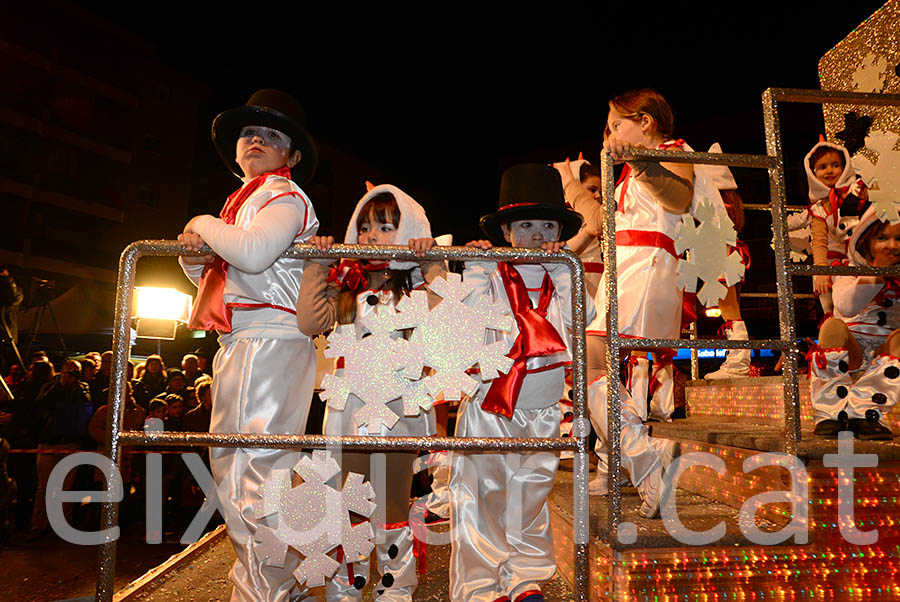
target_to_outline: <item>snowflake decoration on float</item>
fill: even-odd
[[[870,52],[853,74],[853,86],[855,91],[862,92],[871,92],[878,93],[882,91],[885,85],[885,81],[888,71],[888,64],[884,57]]]
[[[704,200],[698,204],[695,214],[700,221],[700,227],[696,227],[693,216],[689,214],[683,215],[675,245],[676,253],[681,254],[686,250],[690,251],[690,260],[679,259],[677,284],[689,292],[697,292],[697,278],[705,282],[696,296],[706,307],[714,307],[725,295],[728,289],[717,281],[724,276],[727,286],[731,286],[739,281],[745,269],[740,260],[739,254],[730,252],[728,245],[736,245],[736,234],[732,223],[727,216],[717,211],[711,202]]]
[[[258,558],[265,564],[284,567],[289,546],[305,557],[293,574],[299,583],[312,587],[324,585],[325,579],[332,577],[339,564],[327,554],[339,546],[343,548],[344,558],[351,562],[369,555],[374,547],[372,541],[374,534],[371,524],[367,521],[354,525],[350,522],[350,511],[369,518],[375,509],[375,493],[370,483],[362,481],[364,476],[349,472],[342,488],[338,490],[328,483],[340,475],[340,467],[327,450],[315,450],[312,455],[304,454],[299,463],[291,469],[274,469],[262,486],[262,506],[257,513],[257,519],[268,518],[270,525],[277,516],[277,527],[260,526],[255,535]],[[294,472],[304,481],[295,487],[291,484]]]
[[[408,317],[401,316],[387,306],[380,306],[357,321],[368,334],[357,339],[355,326],[341,325],[328,337],[329,347],[324,353],[325,357],[343,357],[344,365],[341,375],[327,374],[322,379],[323,392],[320,397],[336,410],[344,410],[349,395],[354,394],[364,405],[353,415],[357,424],[366,426],[368,433],[380,433],[382,426],[391,429],[400,418],[385,404],[402,397],[405,414],[411,416],[419,415],[419,407],[429,409],[433,404],[420,384],[405,377],[403,369],[408,360],[403,358],[410,355],[409,343],[400,337],[391,337],[395,330],[418,327],[417,323]]]
[[[479,296],[476,300],[470,297],[474,290],[473,284],[464,282],[459,274],[448,273],[446,278],[437,278],[430,286],[431,291],[443,298],[430,312],[425,292],[418,291],[403,299],[398,306],[401,315],[410,316],[413,322],[420,324],[409,341],[409,349],[404,357],[409,378],[416,378],[421,375],[424,366],[434,370],[421,381],[429,395],[434,398],[441,394],[448,400],[460,399],[463,394],[472,396],[475,392],[479,383],[465,372],[477,363],[480,369],[482,381],[492,380],[502,373],[508,372],[514,362],[505,355],[509,352],[509,344],[502,340],[485,344],[486,329],[510,332],[516,324],[503,305],[490,300],[487,296]]]
[[[895,150],[900,135],[890,131],[873,131],[866,139],[866,147],[879,154],[877,163],[873,163],[861,154],[853,157],[854,164],[859,170],[869,188],[869,201],[875,209],[877,217],[883,221],[888,221],[892,224],[900,223],[900,212],[897,207],[900,202],[900,151]]]

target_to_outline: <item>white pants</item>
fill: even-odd
[[[213,405],[209,432],[218,433],[304,434],[314,384],[316,355],[312,341],[306,337],[297,339],[227,338],[214,358]],[[299,459],[299,452],[253,448],[210,448],[211,468],[228,530],[237,558],[229,576],[234,585],[231,602],[286,602],[300,597],[300,590],[291,572],[299,565],[299,555],[290,548],[284,567],[265,565],[257,554],[254,538],[258,525],[266,522],[256,518],[261,506],[261,486],[276,463],[283,468],[292,467]]]
[[[516,453],[487,453],[453,452],[450,484],[452,545],[450,567],[450,599],[454,602],[493,602],[505,595],[513,599],[523,592],[540,589],[538,582],[551,579],[556,568],[547,500],[553,485],[558,464],[558,454],[550,452]],[[547,408],[532,410],[515,410],[511,419],[481,410],[480,405],[488,386],[482,386],[477,396],[461,405],[457,420],[456,437],[531,437],[550,438],[559,436],[560,414],[558,402]]]

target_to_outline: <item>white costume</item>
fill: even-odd
[[[305,241],[316,233],[319,225],[309,198],[292,180],[270,173],[262,185],[240,206],[233,226],[209,215],[193,219],[193,229],[228,265],[224,294],[225,305],[233,312],[231,319],[232,331],[220,335],[221,347],[214,358],[213,404],[210,433],[304,434],[315,378],[315,350],[312,340],[297,329],[295,307],[304,260],[278,258],[292,243]],[[299,564],[299,556],[290,550],[284,568],[262,564],[253,537],[261,521],[255,517],[260,507],[260,487],[276,463],[281,467],[293,466],[299,459],[299,452],[285,450],[214,448],[210,448],[212,473],[237,559],[229,576],[234,584],[233,601],[287,602],[301,596],[292,572]],[[196,284],[200,279],[204,265],[182,265],[187,276]]]
[[[900,327],[900,289],[892,278],[885,283],[859,283],[860,276],[835,276],[833,291],[835,317],[843,321],[862,349],[863,357],[858,372],[862,374],[854,383],[848,367],[849,353],[846,348],[815,348],[810,355],[811,397],[816,424],[828,420],[846,421],[856,419],[877,421],[885,426],[884,415],[889,413],[900,395],[900,359],[885,353],[876,353],[889,335]],[[856,248],[859,240],[868,228],[880,225],[873,208],[869,208],[863,216],[849,242],[848,251],[850,265],[869,266],[869,260]]]
[[[855,195],[860,193],[857,176],[848,150],[842,146],[820,140],[809,152],[804,159],[804,167],[808,181],[810,206],[808,210],[811,218],[823,220],[827,227],[827,254],[828,262],[847,259],[847,244],[855,226],[859,223],[859,216],[856,211],[857,207],[847,207],[852,211],[843,211],[842,207],[845,200],[850,203],[858,203],[859,199]],[[834,187],[829,187],[816,177],[810,165],[811,156],[821,148],[829,148],[841,155],[844,161],[844,169]],[[833,190],[838,193],[831,199]],[[855,196],[847,197],[848,193]]]
[[[451,493],[451,526],[453,542],[450,567],[450,599],[455,602],[493,602],[497,600],[514,600],[540,591],[539,582],[551,579],[556,569],[547,499],[554,482],[559,457],[553,452],[519,453],[456,453],[452,453]],[[474,397],[462,403],[458,414],[456,437],[534,437],[547,438],[559,436],[560,418],[559,400],[563,393],[565,367],[571,363],[571,282],[568,269],[562,264],[526,264],[513,266],[523,278],[532,307],[537,308],[545,275],[549,274],[554,289],[547,308],[546,318],[565,343],[566,350],[546,356],[529,357],[526,362],[526,373],[511,418],[483,410],[481,405],[492,383],[482,383]],[[509,307],[509,299],[496,263],[467,262],[464,280],[475,285],[475,293],[469,296],[470,303],[486,294]],[[519,333],[517,327],[510,333],[491,332],[486,343],[502,338],[511,348]],[[587,302],[588,321],[593,317],[593,307]]]
[[[625,337],[678,339],[681,331],[682,291],[677,284],[677,259],[674,242],[681,215],[668,212],[659,204],[647,185],[632,176],[631,170],[627,167],[616,188],[616,241],[619,320],[619,333]],[[651,439],[642,419],[646,417],[646,400],[639,397],[637,403],[623,386],[621,392],[622,411],[621,460],[635,486],[640,487],[643,480],[662,464],[668,461],[672,452],[665,440]],[[604,375],[589,384],[588,399],[591,421],[598,436],[598,478],[601,483],[607,479],[607,377]],[[692,210],[702,198],[724,207],[719,194],[708,177],[694,170]],[[597,317],[586,330],[589,335],[606,336],[606,312],[608,307],[605,272],[595,302],[598,308]],[[690,147],[682,141],[662,143],[660,149],[692,151]],[[599,493],[607,488],[602,486],[595,490]]]
[[[376,553],[380,578],[375,586],[377,602],[410,602],[417,586],[416,563],[413,538],[408,519],[408,506],[415,453],[403,452],[387,454],[386,467],[389,472],[387,482],[380,482],[370,471],[370,455],[350,452],[341,456],[344,472],[352,471],[368,474],[378,496],[375,501],[379,508],[373,518],[388,517],[384,526],[377,519],[372,526],[379,532],[376,537]],[[358,424],[357,415],[366,403],[351,392],[342,410],[327,406],[322,430],[326,435],[405,436],[430,436],[436,433],[434,409],[422,410],[415,416],[404,416],[403,402],[399,398],[387,403],[387,407],[399,418],[391,428],[382,424],[380,432],[371,432],[366,424]],[[431,231],[424,209],[403,191],[391,185],[381,185],[371,189],[358,203],[350,221],[345,238],[346,244],[357,244],[359,239],[356,224],[361,209],[375,196],[388,193],[395,199],[400,212],[394,244],[404,245],[412,238],[431,238]],[[374,312],[396,312],[396,303],[393,292],[385,288],[387,273],[383,270],[368,273],[369,285],[376,288],[357,293],[355,319],[352,324],[338,324],[335,328],[351,330],[358,341],[372,333],[362,324],[362,318]],[[369,575],[369,559],[342,559],[337,574],[326,583],[326,602],[348,602],[359,601]],[[303,279],[301,300],[308,303],[310,314],[317,314],[319,306],[326,306],[321,318],[312,319],[301,317],[302,328],[307,332],[331,328],[335,322],[306,325],[311,322],[337,315],[337,297],[330,301],[322,266],[316,265],[311,268]],[[411,284],[414,289],[423,289],[426,283],[419,262],[393,262],[390,267],[399,270],[411,269]],[[430,268],[438,268],[428,274],[430,279],[444,271],[442,262],[427,262]],[[343,371],[342,357],[337,364],[336,374]],[[396,514],[407,518],[396,523]],[[337,286],[343,286],[340,276]]]

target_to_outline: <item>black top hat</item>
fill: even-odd
[[[567,240],[577,234],[583,222],[580,214],[566,207],[561,178],[557,170],[545,164],[521,164],[508,168],[502,175],[500,191],[499,211],[481,217],[480,226],[485,233],[494,243],[505,244],[501,224],[526,219],[558,221],[561,225],[560,240]]]
[[[299,102],[291,95],[281,91],[272,89],[262,89],[253,94],[244,106],[236,108],[220,113],[212,122],[212,139],[217,150],[223,160],[232,172],[242,178],[243,174],[235,159],[236,144],[241,128],[250,125],[262,126],[279,130],[290,137],[295,149],[301,151],[301,162],[292,169],[292,179],[301,184],[308,182],[316,170],[318,157],[316,145],[307,131],[305,113]]]

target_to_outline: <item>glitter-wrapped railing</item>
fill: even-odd
[[[173,240],[147,240],[131,243],[120,256],[113,341],[113,358],[108,419],[107,454],[118,467],[121,445],[239,447],[307,449],[337,447],[348,449],[378,451],[457,450],[482,451],[574,451],[573,539],[574,545],[574,595],[579,602],[587,602],[589,587],[588,531],[588,458],[585,367],[585,305],[584,268],[578,257],[569,251],[550,253],[540,250],[513,248],[497,248],[486,250],[464,247],[436,247],[421,257],[406,247],[335,245],[327,253],[308,245],[293,245],[282,256],[293,258],[341,258],[394,259],[408,261],[439,260],[483,260],[516,263],[564,263],[570,269],[572,280],[573,363],[574,424],[571,438],[548,438],[365,437],[361,436],[338,437],[317,435],[271,435],[240,433],[146,433],[139,431],[121,431],[124,408],[124,377],[129,354],[130,328],[136,265],[141,256],[204,256],[213,252],[207,247],[200,251],[190,251]],[[116,558],[115,540],[100,545],[96,598],[100,602],[112,601]],[[101,515],[102,529],[113,527],[118,523],[118,503],[104,502]]]

